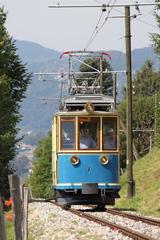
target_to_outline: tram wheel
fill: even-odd
[[[71,206],[70,204],[65,204],[61,207],[65,210],[67,210],[72,207]]]
[[[105,205],[103,204],[98,204],[96,208],[97,211],[105,211],[106,209],[105,210]]]

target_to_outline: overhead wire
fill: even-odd
[[[137,18],[134,19],[142,23],[157,29],[159,28],[155,25],[142,20]]]
[[[157,28],[156,26],[152,24],[147,22],[140,19],[138,19],[143,17],[144,18],[152,14],[153,14],[153,10],[150,10],[149,12],[145,14],[137,15],[138,17],[139,18],[135,17],[137,18],[132,18],[132,20],[136,20],[143,23],[152,27]],[[122,11],[115,8],[114,7],[114,11],[115,11],[119,13],[124,14]],[[117,64],[120,60],[121,54],[121,52],[117,58],[117,62],[116,60]],[[124,50],[124,42],[123,44],[123,48]],[[123,52],[123,50],[121,51]]]
[[[98,28],[98,26],[102,18],[104,12],[102,11],[97,23],[96,26],[93,31],[84,49],[84,50],[88,50],[87,49],[94,35]]]
[[[98,29],[99,22],[100,24],[100,21],[98,21],[98,23],[94,29],[94,30],[91,35],[91,36],[84,49],[87,50],[87,49],[94,40],[97,35],[101,30],[107,21],[109,16],[111,12],[114,7],[115,4],[117,0],[114,0],[113,5],[108,11],[108,12],[107,16],[104,21]],[[110,0],[108,4],[109,6],[112,0]],[[103,14],[103,11],[102,12]]]
[[[157,28],[157,26],[153,24],[152,24],[140,19],[139,18],[144,18],[150,15],[154,15],[152,14],[152,10],[149,11],[149,12],[144,15],[144,14],[139,15],[134,15],[137,16],[131,19],[134,20],[135,20],[143,23],[149,26],[152,26],[153,28]],[[122,14],[124,13],[120,10],[116,9],[113,10],[117,12],[118,12]],[[138,16],[138,19],[137,17]]]
[[[84,49],[85,50],[87,50],[88,46],[89,48],[90,42],[91,42],[94,35],[95,34],[96,34],[98,27],[99,24],[102,18],[104,12],[102,9],[102,12],[95,27],[86,45]],[[108,5],[110,4],[112,0],[109,0]],[[101,4],[103,5],[102,1]],[[96,1],[98,0],[93,0]]]
[[[93,1],[98,3],[103,4],[101,1],[97,0],[93,0]]]

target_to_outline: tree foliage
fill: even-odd
[[[47,136],[40,140],[34,153],[35,160],[33,164],[33,172],[29,180],[29,184],[30,184],[33,194],[34,197],[40,197],[45,198],[49,197],[50,193],[50,189],[52,181],[52,155],[51,136],[51,131]]]
[[[158,71],[156,72],[153,67],[153,63],[150,61],[148,59],[142,67],[140,71],[139,69],[135,74],[133,80],[133,86],[134,96],[152,96],[160,91],[160,72]]]
[[[134,95],[138,97],[142,98],[142,104],[138,102],[138,98],[137,101],[137,106],[138,108],[138,104],[142,105],[141,113],[143,113],[143,120],[142,118],[140,129],[152,129],[156,131],[155,134],[147,133],[142,133],[141,135],[142,142],[145,146],[149,145],[149,136],[152,136],[152,140],[154,136],[156,136],[155,143],[156,143],[160,142],[158,139],[160,138],[160,128],[158,127],[160,122],[160,109],[159,111],[160,106],[158,105],[158,101],[160,90],[160,71],[155,71],[153,68],[153,64],[149,61],[147,60],[141,70],[136,72],[133,83],[135,87],[134,88]],[[155,125],[156,123],[157,127],[155,129]]]
[[[95,70],[84,64],[85,63],[91,66],[96,69],[100,70],[100,68],[99,59],[91,58],[87,58],[89,59],[85,59],[84,63],[81,64],[79,70],[82,72],[93,72],[93,74],[89,74],[85,73],[82,75],[79,76],[82,78],[88,78],[87,82],[90,87],[92,85],[94,80],[92,79],[95,79],[97,75],[95,74]],[[112,94],[113,84],[112,74],[110,73],[104,73],[103,76],[103,93],[106,94],[110,95]],[[110,65],[105,58],[103,58],[102,63],[102,68],[104,72],[106,70],[111,71],[112,69]],[[80,83],[82,81],[80,80],[76,80]]]
[[[154,137],[154,132],[153,132],[149,130],[154,130],[154,106],[154,96],[149,97],[143,96],[134,96],[133,99],[133,110],[132,108],[133,113],[132,120],[133,120],[132,124],[133,124],[133,134],[133,141],[139,154],[139,155],[143,155],[145,153],[149,150],[150,140],[150,136]],[[126,100],[123,100],[119,107],[119,111],[121,116],[122,121],[126,124]],[[143,131],[144,129],[150,131]],[[122,147],[122,153],[123,151],[123,145]],[[135,132],[137,131],[135,130],[141,130],[139,131]]]
[[[150,141],[150,137],[154,138],[155,120],[155,94],[158,94],[160,89],[160,72],[153,69],[153,67],[152,63],[148,60],[147,60],[140,70],[135,73],[133,80],[133,107],[132,111],[133,125],[133,130],[141,130],[139,131],[134,131],[133,134],[133,140],[135,144],[137,150],[140,155],[142,155],[146,153],[149,149]],[[120,114],[123,122],[126,123],[126,99],[124,99],[121,103],[119,107]],[[122,151],[124,147],[124,141],[122,145]],[[147,130],[148,131],[143,131],[143,130]]]
[[[158,33],[152,33],[151,36],[155,50],[156,51],[159,56],[160,54],[160,34]],[[158,12],[160,9],[160,3],[158,6],[157,4],[154,14],[157,24],[159,31],[160,29],[160,14],[159,16]],[[158,1],[160,0],[155,0],[156,3],[160,2]]]
[[[21,117],[19,113],[20,103],[25,96],[25,92],[28,84],[30,82],[31,76],[27,71],[26,67],[21,61],[19,57],[16,53],[16,48],[14,42],[10,36],[9,36],[7,31],[5,27],[6,18],[6,14],[2,8],[0,8],[0,100],[1,98],[0,105],[0,192],[3,197],[8,197],[9,191],[8,193],[7,175],[13,171],[9,167],[9,161],[14,159],[15,154],[16,150],[15,145],[17,141],[16,137],[18,130],[15,125],[20,121]]]

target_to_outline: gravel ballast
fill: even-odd
[[[51,203],[42,203],[34,202],[29,204],[28,227],[29,225],[29,239],[36,240],[80,240],[84,240],[88,239],[93,240],[127,240],[132,239],[123,235],[116,230],[114,231],[107,227],[102,226],[98,224],[82,218],[64,210],[58,207]],[[99,215],[101,218],[101,213]]]
[[[139,232],[146,235],[152,237],[150,238],[158,239],[156,240],[160,239],[160,228],[157,226],[150,225],[146,223],[140,222],[142,221],[137,221],[122,217],[121,216],[113,215],[109,213],[105,212],[100,212],[102,213],[95,212],[90,214],[101,218],[105,220],[109,220],[111,222],[122,226],[133,230],[134,231]]]

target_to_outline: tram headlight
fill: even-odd
[[[70,159],[71,164],[74,165],[78,165],[80,161],[78,157],[76,156],[72,156]]]
[[[100,163],[103,165],[107,165],[109,162],[109,160],[107,156],[101,156],[100,159]]]
[[[93,113],[95,108],[92,102],[87,102],[84,107],[87,112],[91,114],[92,113]]]

